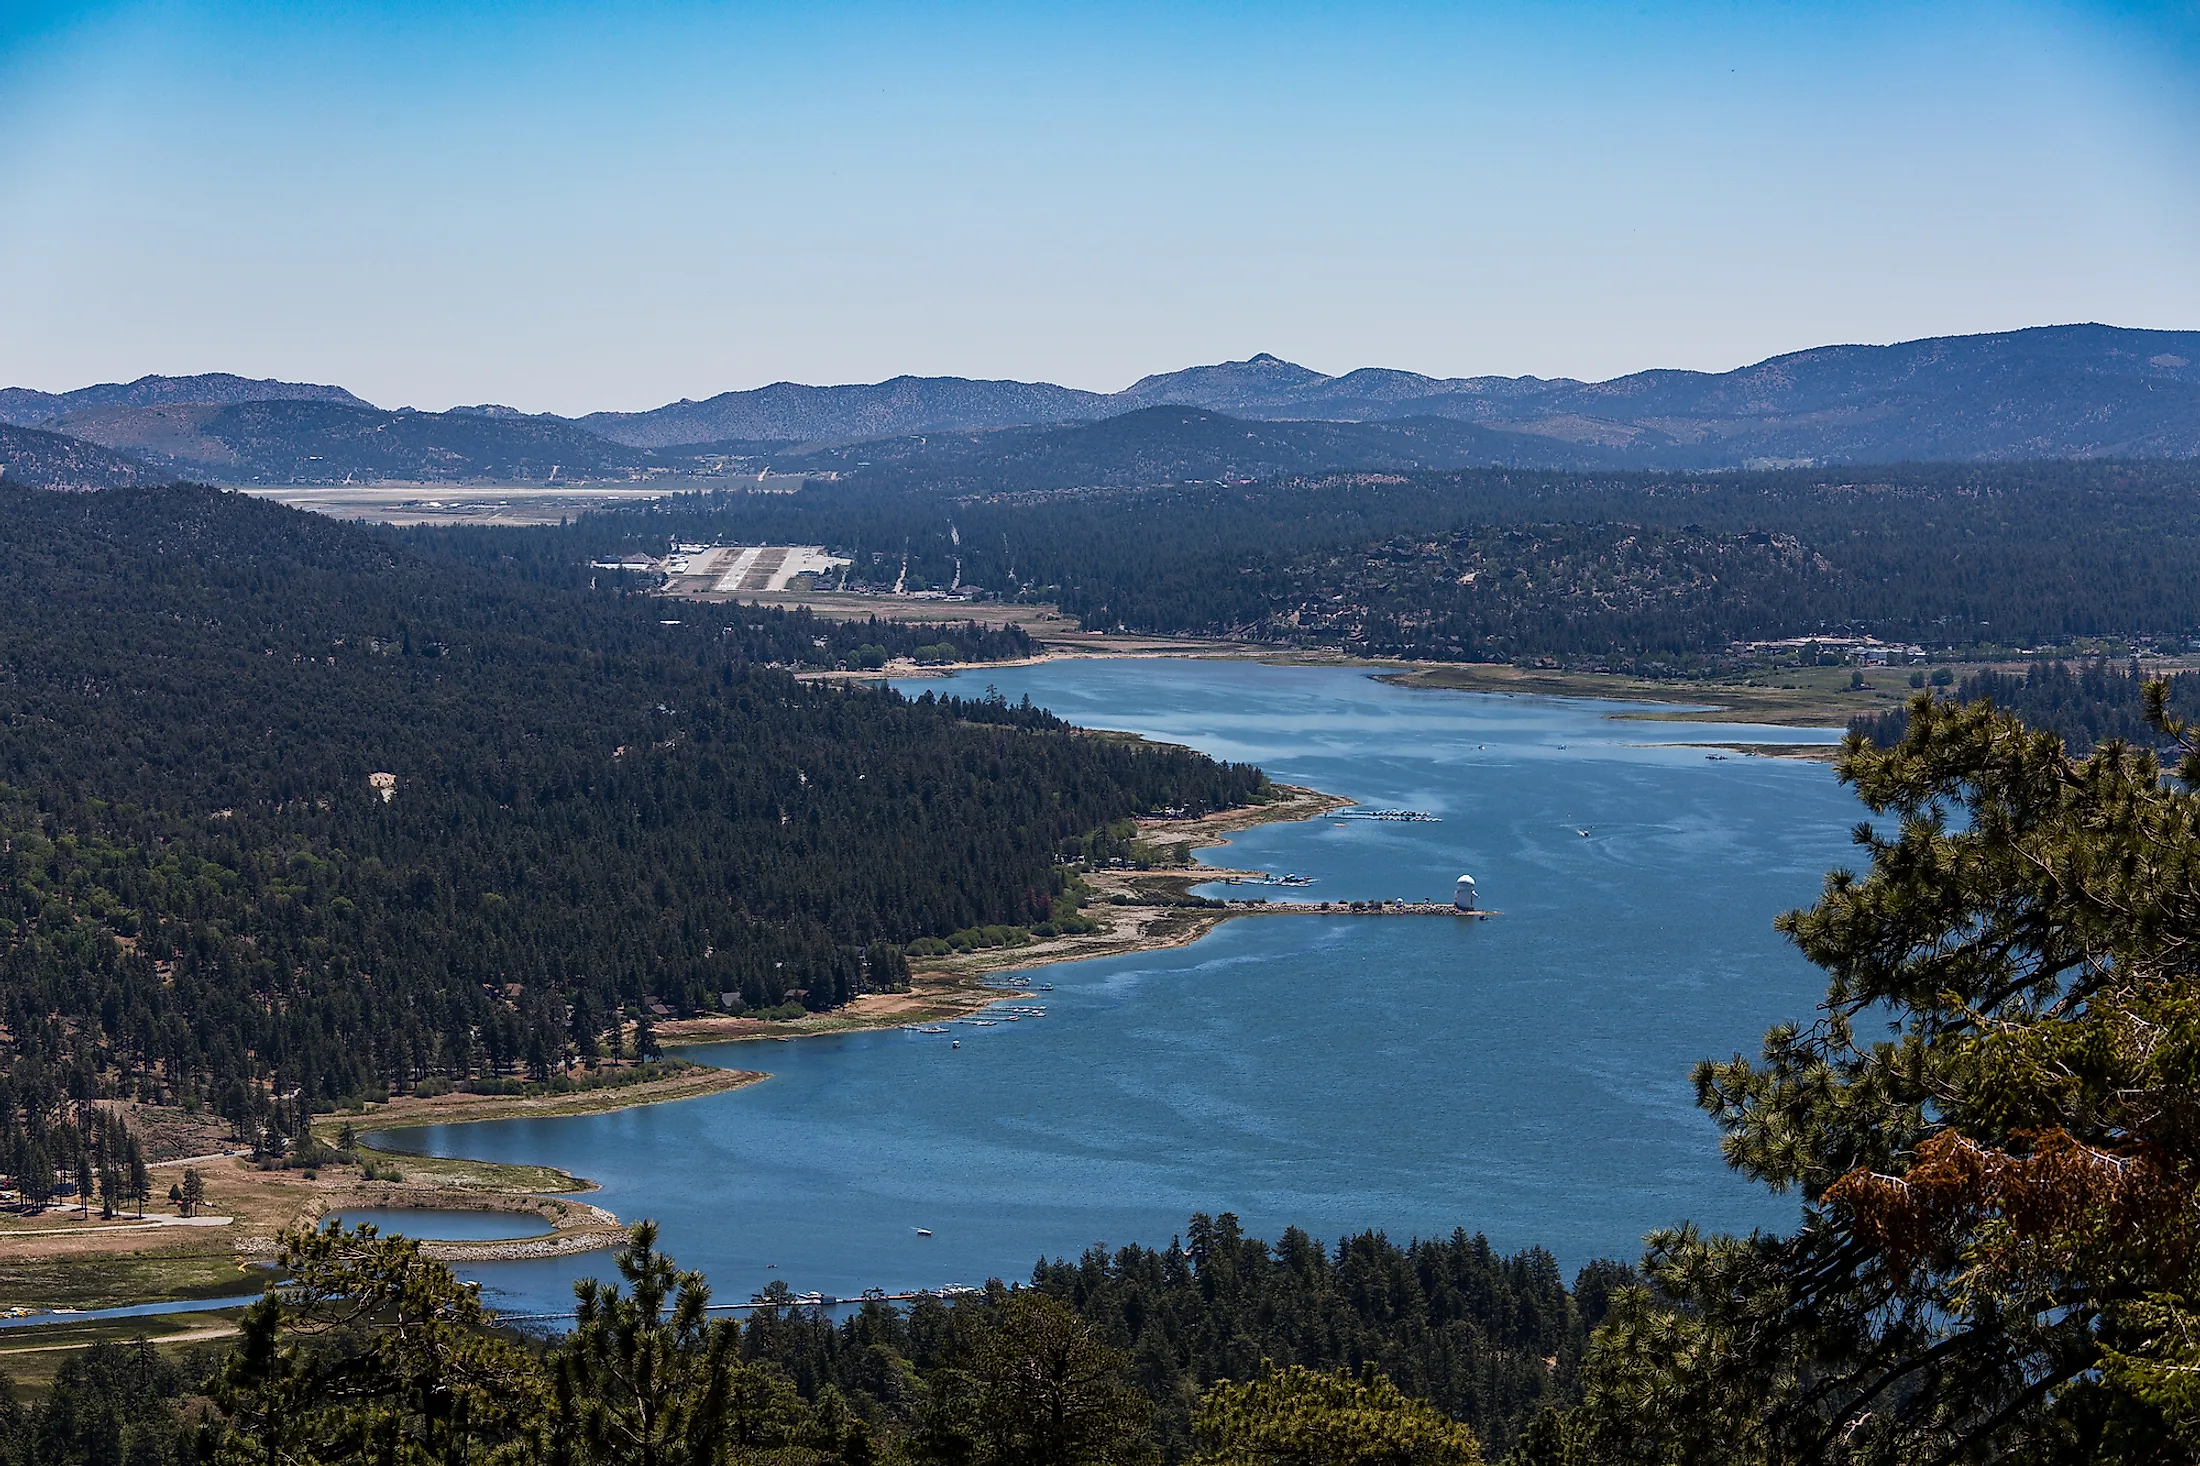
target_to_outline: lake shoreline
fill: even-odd
[[[688,1058],[774,1074],[746,1098],[563,1124],[433,1133],[434,1150],[556,1163],[604,1181],[600,1205],[659,1221],[665,1248],[736,1298],[777,1279],[839,1297],[1016,1276],[1037,1256],[1074,1258],[1096,1241],[1164,1246],[1192,1214],[1230,1211],[1267,1236],[1294,1225],[1325,1238],[1377,1227],[1396,1237],[1482,1231],[1503,1247],[1547,1246],[1567,1267],[1632,1253],[1645,1231],[1685,1216],[1745,1232],[1786,1209],[1748,1194],[1724,1166],[1686,1077],[1704,1053],[1746,1052],[1772,1024],[1809,1012],[1823,984],[1774,928],[1848,852],[1854,798],[1815,764],[1706,760],[1707,749],[1652,746],[1671,740],[1831,738],[1710,725],[1614,723],[1608,701],[1421,694],[1371,679],[1366,668],[1270,667],[1249,661],[1092,659],[897,686],[966,697],[991,683],[1090,729],[1121,729],[1267,767],[1271,778],[1385,809],[1430,811],[1428,822],[1306,818],[1324,806],[1233,812],[1198,832],[1209,866],[1101,873],[1159,897],[1148,907],[1087,906],[1151,948],[1196,937],[1219,913],[1161,904],[1169,890],[1276,900],[1447,894],[1456,872],[1473,872],[1501,920],[1233,922],[1204,942],[1038,971],[1028,965],[1072,955],[1036,942],[919,964],[925,988],[959,981],[980,1022],[773,1050],[682,1050]],[[512,1310],[549,1311],[602,1257],[515,1266],[494,1284]],[[1145,826],[1151,864],[1174,867],[1189,821]],[[1306,875],[1306,889],[1222,885],[1232,866]],[[1212,827],[1296,813],[1303,819],[1238,834]]]
[[[1019,626],[1042,648],[1035,656],[991,662],[922,664],[900,659],[876,671],[815,671],[796,673],[800,680],[838,682],[941,677],[1057,662],[1151,658],[1256,662],[1274,665],[1364,668],[1392,685],[1656,704],[1661,710],[1613,713],[1614,718],[1750,723],[1785,727],[1842,728],[1853,718],[1902,707],[1913,693],[1882,668],[1891,685],[1849,686],[1852,668],[1781,669],[1740,681],[1674,682],[1619,673],[1521,667],[1508,663],[1438,662],[1359,656],[1328,650],[1193,636],[1084,632],[1058,624],[1067,619],[1045,607],[986,603],[958,605],[961,615],[948,615],[948,602],[916,602],[792,590],[773,594],[743,593],[740,603],[805,609],[834,620],[883,615],[894,621],[975,622]],[[1780,745],[1756,745],[1744,751],[1770,755]]]
[[[913,959],[911,991],[862,995],[843,1008],[811,1018],[773,1023],[744,1017],[705,1016],[661,1022],[656,1031],[662,1040],[684,1044],[779,1041],[943,1022],[970,1016],[996,1003],[1029,998],[1027,989],[1002,987],[990,979],[1039,967],[1189,945],[1241,911],[1185,905],[1190,886],[1257,873],[1199,864],[1167,869],[1094,871],[1085,877],[1097,897],[1084,910],[1101,924],[1098,930],[951,956]],[[1137,823],[1141,840],[1188,844],[1194,852],[1229,844],[1229,835],[1264,824],[1310,820],[1355,803],[1352,799],[1298,786],[1278,785],[1279,798],[1265,804],[1237,807],[1190,819],[1141,818]]]
[[[355,1168],[325,1167],[318,1178],[302,1171],[260,1171],[247,1156],[170,1151],[203,1168],[211,1210],[227,1224],[150,1227],[44,1218],[0,1223],[0,1304],[81,1307],[231,1295],[247,1265],[271,1257],[277,1232],[383,1196]],[[667,1045],[795,1039],[894,1028],[972,1016],[997,1003],[1036,1001],[1037,990],[1007,984],[1012,974],[1058,963],[1162,951],[1194,943],[1246,908],[1209,907],[1189,899],[1192,887],[1242,874],[1221,864],[1145,870],[1112,869],[1090,873],[1097,932],[916,961],[910,992],[867,995],[840,1011],[780,1023],[744,1018],[666,1019],[656,1029]],[[559,1095],[402,1097],[362,1112],[316,1117],[315,1134],[331,1141],[345,1123],[367,1133],[445,1124],[606,1113],[729,1091],[768,1077],[757,1071],[689,1060],[689,1067],[659,1080]],[[594,1183],[556,1167],[511,1165],[362,1148],[364,1157],[399,1169],[421,1205],[465,1209],[586,1192]],[[1359,801],[1303,786],[1278,786],[1278,800],[1187,820],[1140,819],[1141,840],[1211,851],[1242,830],[1271,822],[1312,820]],[[1330,657],[1278,657],[1272,648],[1227,657],[1234,662],[1276,662],[1374,672],[1385,684],[1445,686],[1407,666]],[[617,1245],[620,1221],[605,1210],[576,1208],[550,1256]],[[1512,669],[1476,669],[1510,674],[1503,685],[1460,686],[1456,690],[1512,693],[1528,698],[1599,696]],[[1082,647],[1046,661],[1115,660],[1138,656],[1212,659],[1212,649],[1098,651]],[[461,1244],[464,1261],[541,1255],[539,1237],[504,1243]],[[156,1164],[156,1196],[183,1173],[182,1159]],[[1786,752],[1782,745],[1705,744],[1739,754]],[[1601,697],[1642,703],[1639,690],[1606,687]],[[33,1238],[28,1231],[57,1223],[60,1236]],[[1667,713],[1637,709],[1616,716],[1661,718]],[[1133,737],[1095,727],[1096,737]],[[1824,757],[1823,747],[1794,752]]]
[[[368,1180],[362,1166],[265,1169],[236,1145],[151,1162],[152,1195],[159,1199],[191,1169],[200,1173],[208,1198],[199,1215],[184,1219],[149,1201],[143,1218],[126,1213],[108,1222],[67,1209],[0,1221],[0,1307],[88,1309],[228,1296],[248,1269],[274,1260],[281,1232],[316,1225],[326,1214],[362,1207],[528,1211],[550,1223],[543,1235],[480,1243],[422,1238],[425,1253],[447,1261],[483,1261],[573,1254],[618,1245],[625,1225],[607,1210],[565,1198],[597,1189],[594,1183],[560,1168],[422,1156],[354,1143],[355,1153],[387,1179]],[[368,1134],[437,1125],[605,1113],[728,1092],[767,1077],[757,1073],[686,1062],[672,1075],[626,1085],[539,1096],[407,1095],[362,1110],[315,1116],[313,1134],[334,1146],[344,1126]]]
[[[521,1166],[384,1149],[354,1141],[356,1154],[402,1180],[370,1181],[354,1168],[259,1170],[248,1154],[232,1149],[153,1164],[156,1196],[194,1167],[206,1178],[209,1210],[200,1217],[77,1221],[72,1214],[24,1219],[44,1226],[0,1224],[0,1244],[8,1244],[9,1266],[0,1267],[0,1306],[102,1308],[225,1295],[219,1278],[274,1260],[281,1231],[317,1225],[328,1214],[361,1208],[527,1211],[552,1223],[542,1236],[474,1241],[421,1239],[425,1256],[457,1263],[532,1259],[580,1254],[619,1246],[627,1224],[607,1209],[563,1198],[596,1190],[595,1182],[555,1167]],[[1022,969],[1187,945],[1239,911],[1180,906],[1192,884],[1253,872],[1199,866],[1151,871],[1111,870],[1091,874],[1098,931],[943,958],[918,959],[909,992],[866,994],[840,1010],[786,1022],[719,1016],[664,1020],[655,1031],[668,1046],[780,1041],[882,1030],[972,1016],[997,1003],[1029,998],[1028,990],[999,985],[997,978]],[[346,1125],[364,1136],[435,1126],[604,1114],[731,1092],[769,1078],[769,1073],[682,1059],[679,1071],[659,1079],[542,1095],[401,1095],[381,1104],[314,1117],[314,1137],[333,1146]],[[1140,819],[1139,838],[1208,849],[1227,844],[1233,833],[1268,823],[1315,819],[1354,800],[1288,784],[1268,803],[1218,811],[1193,819]]]

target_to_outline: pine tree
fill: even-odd
[[[2200,1449],[2200,1278],[2200,1132],[2190,1122],[2200,1031],[2200,748],[2167,715],[2159,683],[2148,694],[2156,724],[2187,749],[2174,782],[2149,753],[2110,742],[2085,759],[1988,705],[1913,701],[1903,742],[1881,750],[1852,735],[1839,774],[1893,830],[1860,827],[1868,874],[1833,873],[1817,905],[1781,925],[1830,979],[1820,1021],[1769,1033],[1762,1059],[1703,1064],[1698,1097],[1725,1131],[1726,1158],[1750,1178],[1803,1195],[1804,1224],[1793,1236],[1707,1237],[1685,1228],[1653,1238],[1645,1286],[1621,1290],[1589,1364],[1582,1420],[1600,1463],[2188,1460]]]
[[[1220,1382],[1203,1395],[1194,1423],[1201,1450],[1193,1466],[1295,1466],[1316,1461],[1322,1466],[1482,1466],[1481,1449],[1471,1430],[1419,1400],[1408,1397],[1370,1365],[1356,1376],[1346,1369],[1328,1373],[1297,1366],[1278,1369],[1265,1362],[1258,1377],[1245,1382]]]
[[[656,1248],[656,1226],[646,1221],[637,1225],[615,1263],[627,1290],[589,1278],[576,1285],[578,1304],[575,1327],[554,1358],[557,1438],[575,1461],[601,1466],[700,1466],[715,1461],[734,1409],[739,1374],[738,1329],[730,1320],[708,1320],[708,1286],[698,1273],[682,1271]]]

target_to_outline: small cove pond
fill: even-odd
[[[382,1236],[398,1234],[417,1239],[447,1241],[508,1240],[547,1235],[553,1226],[546,1218],[530,1214],[470,1209],[424,1208],[365,1208],[340,1211],[322,1220],[339,1222],[347,1228],[371,1222]]]
[[[1821,762],[1711,756],[1675,741],[1831,742],[1833,732],[1614,720],[1615,703],[1397,688],[1358,670],[1182,660],[1090,661],[991,669],[903,688],[1026,696],[1075,722],[1175,741],[1373,806],[1430,810],[1438,822],[1317,821],[1257,827],[1206,853],[1212,863],[1313,877],[1300,899],[1448,898],[1456,874],[1474,874],[1492,921],[1296,916],[1232,920],[1190,947],[1028,971],[1046,1016],[934,1036],[898,1031],[687,1049],[697,1061],[770,1071],[769,1081],[722,1095],[617,1113],[388,1132],[375,1142],[395,1149],[560,1166],[602,1184],[589,1199],[628,1219],[657,1218],[665,1248],[735,1302],[773,1281],[838,1295],[1025,1276],[1039,1256],[1074,1255],[1095,1243],[1165,1245],[1193,1211],[1233,1211],[1260,1237],[1295,1223],[1326,1239],[1366,1227],[1403,1237],[1481,1230],[1502,1250],[1547,1246],[1568,1272],[1594,1256],[1638,1257],[1644,1232],[1688,1218],[1718,1229],[1791,1226],[1795,1203],[1754,1190],[1723,1168],[1713,1126],[1693,1105],[1688,1069],[1696,1058],[1755,1052],[1768,1025],[1810,1016],[1823,981],[1770,927],[1777,913],[1814,899],[1827,868],[1856,860],[1848,835],[1860,809]],[[510,1313],[569,1310],[574,1277],[611,1273],[607,1255],[466,1267]]]

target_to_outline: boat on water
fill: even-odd
[[[913,1031],[928,1034],[943,1034],[950,1031],[945,1025],[927,1025],[915,1027]]]
[[[921,1237],[930,1237],[934,1235],[930,1229],[919,1227],[913,1229],[917,1235]]]

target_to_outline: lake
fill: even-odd
[[[1810,1015],[1823,981],[1770,927],[1777,913],[1814,899],[1826,868],[1855,859],[1848,835],[1861,809],[1820,762],[1711,756],[1673,741],[1833,741],[1833,732],[1615,720],[1616,703],[1395,688],[1357,669],[1174,660],[1094,661],[1000,668],[904,686],[1031,698],[1076,722],[1178,742],[1371,805],[1429,810],[1437,822],[1320,821],[1259,827],[1206,854],[1213,863],[1314,877],[1294,899],[1448,898],[1456,875],[1472,873],[1493,920],[1288,916],[1232,920],[1188,948],[1030,970],[1047,1016],[936,1037],[898,1031],[687,1049],[698,1061],[770,1071],[770,1080],[733,1093],[620,1113],[391,1132],[381,1145],[564,1167],[603,1185],[591,1199],[629,1220],[654,1217],[673,1256],[710,1274],[720,1300],[739,1301],[772,1280],[839,1295],[1026,1276],[1034,1261],[1103,1243],[1166,1245],[1193,1211],[1235,1211],[1256,1236],[1297,1224],[1324,1238],[1366,1227],[1404,1236],[1481,1230],[1501,1249],[1547,1246],[1569,1272],[1594,1256],[1637,1257],[1644,1232],[1685,1219],[1724,1229],[1790,1225],[1795,1203],[1758,1192],[1727,1173],[1689,1085],[1693,1060],[1756,1050],[1769,1024]],[[465,1268],[510,1312],[569,1309],[572,1278],[611,1270],[603,1255]]]
[[[382,1235],[397,1233],[421,1239],[452,1241],[469,1240],[511,1240],[545,1235],[553,1229],[549,1219],[531,1214],[469,1209],[419,1208],[353,1208],[322,1218],[324,1224],[332,1220],[348,1228],[372,1223]]]

